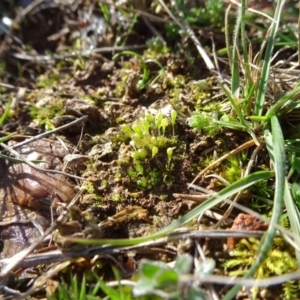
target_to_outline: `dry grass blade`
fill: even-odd
[[[18,159],[28,165],[32,168],[37,170],[41,172],[51,173],[56,174],[58,174],[72,178],[80,180],[84,180],[84,179],[78,176],[67,173],[62,171],[45,169],[40,167],[37,165],[26,159],[16,151],[14,150],[10,147],[2,143],[0,143],[0,146],[11,153]]]

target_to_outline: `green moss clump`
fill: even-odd
[[[29,109],[29,113],[33,120],[34,120],[41,126],[45,127],[46,130],[50,130],[55,128],[51,121],[54,117],[63,115],[65,110],[64,109],[64,104],[62,99],[55,99],[54,101],[50,101],[44,105],[36,106],[35,105],[30,107]]]
[[[232,184],[233,183],[237,181],[241,178],[241,173],[242,169],[241,169],[239,156],[232,156],[227,159],[227,161],[224,167],[223,166],[223,170],[220,175],[227,181]]]
[[[255,279],[269,278],[270,276],[286,274],[297,270],[298,266],[297,261],[294,255],[295,251],[283,238],[275,238],[273,246],[265,260],[262,262],[255,275]],[[243,276],[251,266],[255,263],[257,252],[259,250],[260,240],[253,238],[249,238],[249,240],[243,239],[238,243],[235,249],[231,252],[233,258],[226,260],[224,264],[225,271],[228,275],[233,277],[238,276]],[[253,288],[253,298],[256,299],[259,289],[257,288]],[[287,291],[288,285],[284,287],[283,294],[291,294],[293,291]],[[298,299],[300,295],[298,288],[297,296]],[[293,299],[291,298],[283,298],[286,299]]]

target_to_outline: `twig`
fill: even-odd
[[[36,136],[31,138],[24,141],[11,146],[11,147],[9,148],[14,149],[18,148],[35,141],[43,138],[52,134],[69,128],[72,127],[77,124],[87,121],[88,117],[89,116],[85,115],[69,123],[54,129],[50,131],[45,132]],[[3,152],[1,151],[0,151],[1,154]]]
[[[109,254],[119,254],[126,251],[130,251],[157,246],[173,241],[177,241],[181,239],[198,239],[207,238],[226,239],[229,237],[239,238],[260,237],[264,234],[264,231],[230,230],[215,230],[189,231],[185,230],[184,232],[175,232],[165,237],[132,246],[128,246],[120,247],[109,245],[97,246],[93,246],[85,249],[74,251],[72,249],[68,250],[56,250],[38,254],[27,255],[23,256],[21,260],[19,256],[24,253],[22,252],[10,258],[0,260],[0,264],[4,267],[1,273],[1,277],[7,275],[7,270],[9,265],[9,271],[15,268],[24,268],[33,267],[42,264],[48,264],[58,262],[62,262],[68,260],[72,260],[81,257],[90,257],[96,255],[105,256]],[[43,237],[49,234],[47,229]]]
[[[177,199],[179,198],[183,200],[193,201],[197,203],[202,203],[206,200],[214,195],[215,194],[186,194],[174,193],[173,196]]]
[[[51,64],[58,60],[63,60],[80,56],[85,56],[89,57],[98,54],[102,53],[119,52],[127,50],[142,50],[148,47],[144,44],[140,45],[136,45],[116,46],[96,48],[91,51],[90,50],[77,52],[67,53],[59,55],[58,54],[54,54],[50,56],[46,55],[32,55],[28,54],[12,53],[10,55],[15,58],[28,61],[35,62]]]

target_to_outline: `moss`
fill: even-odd
[[[48,74],[47,73],[39,76],[37,82],[37,86],[40,88],[47,88],[51,87],[56,86],[58,85],[60,80],[59,75],[58,75],[54,73]]]
[[[29,108],[29,113],[33,120],[34,120],[41,126],[45,127],[46,130],[50,130],[55,128],[51,121],[54,117],[63,115],[64,113],[64,103],[62,99],[56,99],[53,101],[51,101],[52,99],[45,104],[38,106],[34,105]]]
[[[294,254],[295,250],[282,238],[275,238],[273,246],[265,260],[262,262],[255,275],[256,279],[268,278],[273,275],[280,275],[289,273],[297,270],[298,266],[297,261]],[[235,249],[231,252],[233,258],[226,260],[224,264],[225,272],[230,276],[241,276],[246,273],[248,268],[252,266],[256,259],[256,255],[259,250],[260,241],[254,238],[250,238],[249,240],[243,239],[238,243]],[[253,289],[254,299],[255,299],[259,290],[258,291],[258,287]]]
[[[240,158],[239,156],[230,156],[222,167],[223,171],[220,174],[224,179],[230,183],[233,183],[237,181],[241,178],[241,171],[242,171],[240,163],[241,163]]]
[[[82,185],[81,188],[81,190],[85,192],[90,195],[93,194],[97,193],[96,192],[94,185],[91,181],[86,180]]]
[[[165,45],[163,43],[159,38],[155,37],[150,39],[146,42],[147,47],[148,47],[145,51],[144,55],[148,57],[152,57],[156,58],[159,54],[166,54],[170,52],[170,49]]]
[[[123,201],[121,195],[117,194],[112,194],[111,197],[112,200],[118,202],[122,202]]]
[[[112,92],[114,97],[120,98],[123,97],[126,91],[126,82],[129,75],[130,74],[124,74],[122,78],[117,84],[115,88]]]
[[[168,199],[168,195],[159,195],[159,199],[162,201],[167,201]]]

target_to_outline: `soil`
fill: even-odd
[[[186,37],[177,34],[172,39],[169,35],[173,31],[166,31],[166,22],[170,22],[165,14],[157,14],[157,19],[149,19],[140,12],[146,9],[154,16],[154,5],[137,3],[138,15],[133,23],[134,13],[129,6],[123,5],[128,14],[122,14],[116,5],[108,6],[110,19],[106,21],[97,4],[83,0],[71,4],[44,3],[26,7],[27,11],[11,8],[5,1],[3,9],[15,19],[15,26],[9,28],[8,33],[1,36],[0,55],[1,81],[0,85],[2,114],[8,109],[9,117],[5,119],[1,129],[1,138],[13,133],[8,146],[16,144],[87,116],[87,120],[53,133],[14,150],[40,168],[63,171],[61,175],[34,169],[23,162],[18,164],[2,159],[1,197],[2,203],[11,207],[1,211],[1,237],[3,244],[2,259],[8,258],[27,248],[52,224],[56,225],[46,240],[36,247],[35,253],[51,251],[55,248],[79,250],[86,248],[72,242],[68,237],[97,239],[102,238],[111,239],[144,237],[165,227],[194,208],[199,203],[186,196],[192,193],[187,186],[215,157],[219,157],[252,139],[247,133],[228,129],[209,136],[202,131],[195,131],[188,124],[187,119],[197,107],[218,107],[225,97],[217,83],[214,72],[209,71],[192,42]],[[116,266],[123,266],[127,277],[133,274],[142,258],[148,258],[165,261],[172,261],[178,252],[192,253],[193,245],[183,249],[181,240],[148,251],[138,250],[133,258],[126,252],[115,256]],[[168,121],[165,130],[152,123],[149,136],[160,137],[157,155],[153,154],[149,139],[142,140],[140,145],[139,128],[133,129],[134,124],[140,124],[149,114],[155,120],[159,114]],[[214,38],[215,45],[220,49],[225,46],[223,26],[203,26],[199,28],[193,28],[202,44],[211,51],[210,37]],[[228,256],[225,238],[218,242],[210,241],[208,251],[220,264]],[[196,183],[211,193],[220,191],[226,185],[217,179],[204,175]],[[73,262],[72,272],[81,274],[96,266],[91,259],[87,258],[84,262]],[[103,267],[94,272],[106,279],[113,279],[112,270],[104,267],[112,263],[107,257],[103,262]],[[217,221],[208,216],[201,218],[201,227],[210,229]],[[223,56],[219,55],[219,64],[223,74],[227,74],[229,68]],[[35,266],[36,278],[51,267],[46,264],[42,266]],[[234,210],[223,227],[229,229],[238,212]],[[10,284],[11,288],[26,292],[26,284]],[[223,164],[214,168],[217,174],[224,174],[227,167]],[[30,281],[24,270],[17,274],[20,281]],[[176,124],[172,125],[171,110],[177,111]],[[242,201],[249,203],[253,197],[250,191]],[[196,220],[187,226],[190,230],[198,228]],[[222,206],[215,209],[222,215],[228,206]],[[15,154],[4,149],[1,153],[17,158]],[[59,280],[60,276],[68,280],[64,274],[55,274],[54,279]],[[161,41],[153,32],[154,27],[161,35]],[[172,148],[173,152],[170,159],[166,151]],[[127,124],[131,131],[131,135],[124,129]],[[262,169],[263,161],[258,163],[257,169]],[[184,196],[173,197],[177,192]],[[249,147],[250,155],[255,148]]]

